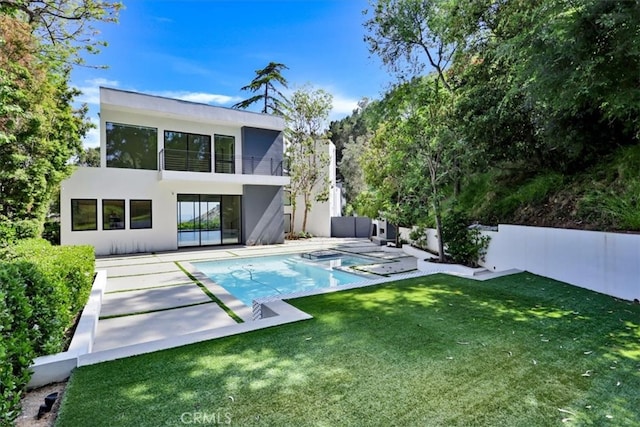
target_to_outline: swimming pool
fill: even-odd
[[[196,268],[245,304],[251,308],[254,299],[278,295],[284,295],[307,290],[341,286],[365,280],[363,276],[340,270],[336,268],[385,262],[382,260],[344,254],[320,259],[312,259],[304,258],[299,254],[282,255],[215,261],[198,262],[192,263]]]

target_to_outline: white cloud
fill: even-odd
[[[118,81],[101,78],[94,78],[96,79],[85,80],[84,85],[75,87],[83,93],[75,100],[78,102],[97,105],[100,103],[99,92],[99,88],[102,86],[118,87],[119,83]]]
[[[330,114],[330,120],[337,120],[349,115],[353,113],[353,110],[357,108],[359,100],[346,97],[339,95],[334,94],[333,99],[333,107]]]
[[[224,95],[201,92],[175,91],[164,91],[162,92],[156,92],[156,95],[193,102],[203,103],[208,104],[225,105],[237,102],[241,100],[241,98]]]

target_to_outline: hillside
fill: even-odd
[[[471,176],[462,187],[462,191],[457,199],[457,206],[469,213],[471,217],[481,223],[494,225],[500,223],[593,230],[640,232],[640,146],[620,148],[594,165],[571,175],[563,175],[556,172],[542,172],[534,176],[520,177],[513,173],[497,170]],[[446,203],[453,204],[451,196]]]

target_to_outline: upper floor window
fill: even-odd
[[[180,132],[168,131],[164,131],[164,170],[203,172],[211,172],[211,137],[207,135],[203,135]]]
[[[106,155],[107,167],[153,170],[157,170],[157,129],[148,127],[107,122],[106,125]]]
[[[215,153],[215,173],[235,173],[235,136],[215,135],[214,139]]]

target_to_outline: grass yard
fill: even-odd
[[[442,275],[400,281],[384,285],[292,300],[294,305],[314,316],[313,320],[78,369],[71,378],[58,419],[57,426],[148,426],[228,423],[235,425],[301,426],[450,425],[530,426],[543,425],[640,425],[640,306],[525,273],[482,282]]]

